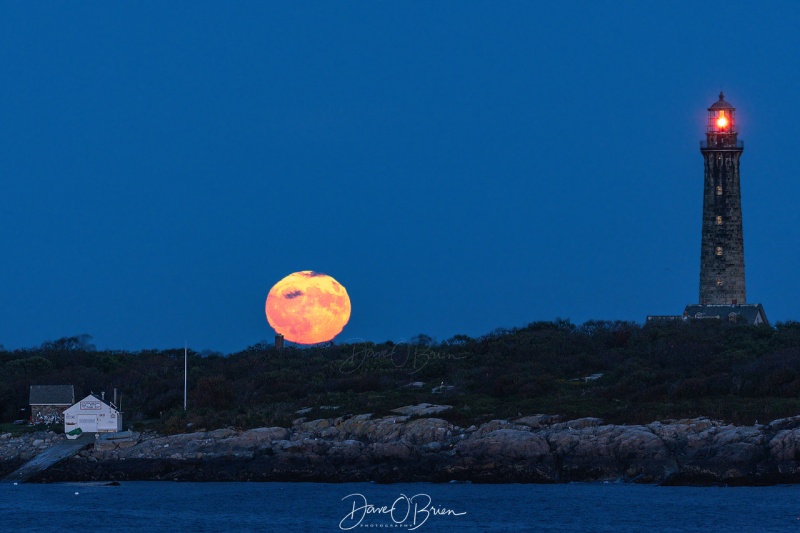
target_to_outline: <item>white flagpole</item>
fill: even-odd
[[[184,412],[187,408],[187,381],[188,359],[188,343],[185,341],[184,373]]]

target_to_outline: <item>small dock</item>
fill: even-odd
[[[95,433],[85,433],[75,440],[67,440],[60,442],[45,450],[41,453],[27,462],[18,469],[1,480],[5,482],[13,482],[22,483],[51,467],[61,461],[74,455],[95,442]]]

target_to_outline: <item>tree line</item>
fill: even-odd
[[[151,423],[166,431],[182,431],[189,427],[288,425],[300,415],[329,417],[366,412],[384,413],[408,403],[447,403],[455,408],[443,416],[458,424],[466,424],[533,413],[559,414],[567,417],[598,416],[617,423],[637,423],[660,419],[708,416],[746,424],[800,413],[800,323],[788,322],[770,326],[747,326],[712,320],[644,325],[620,321],[589,321],[579,325],[563,319],[498,330],[477,338],[457,335],[440,343],[421,333],[408,343],[366,343],[277,348],[263,342],[228,355],[189,352],[189,411],[183,412],[183,349],[128,351],[95,349],[87,335],[58,339],[34,348],[0,351],[0,422],[16,420],[27,406],[30,385],[73,384],[78,399],[91,392],[119,390],[126,425]]]

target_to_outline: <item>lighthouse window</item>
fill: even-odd
[[[722,225],[722,216],[716,216],[716,225]]]
[[[717,256],[721,256],[723,255],[723,251],[721,246],[717,246],[715,250],[715,252]]]
[[[722,279],[720,278],[716,278],[716,285],[718,286],[722,286],[723,284]]]
[[[722,195],[722,187],[723,186],[719,185],[717,186],[716,187],[716,194],[718,195]]]

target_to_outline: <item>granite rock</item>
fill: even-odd
[[[37,481],[139,480],[176,479],[180,480],[347,481],[434,481],[467,480],[498,483],[519,482],[623,481],[670,484],[698,484],[757,485],[800,482],[800,416],[778,420],[765,425],[736,426],[705,418],[653,422],[646,425],[611,425],[595,417],[564,421],[553,415],[530,415],[510,420],[494,420],[465,429],[430,415],[440,413],[429,404],[399,408],[396,416],[351,415],[328,419],[298,420],[291,428],[271,427],[241,431],[229,428],[167,436],[150,433],[129,432],[115,438],[101,437],[92,447],[38,475]],[[25,461],[65,438],[46,431],[22,436],[0,438],[0,475],[8,474]]]

